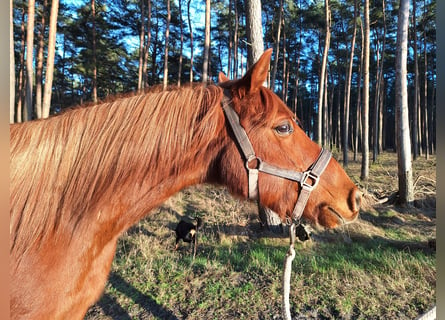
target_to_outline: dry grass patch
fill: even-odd
[[[187,189],[171,198],[148,217],[132,228],[120,239],[110,278],[102,299],[88,311],[86,319],[281,319],[281,282],[283,261],[288,247],[288,239],[284,236],[272,234],[261,230],[255,205],[235,199],[223,189],[205,185]],[[435,157],[428,161],[420,159],[413,164],[416,183],[416,207],[407,209],[392,203],[378,203],[378,199],[392,196],[397,189],[396,156],[392,153],[384,153],[370,169],[370,178],[365,187],[359,179],[360,165],[351,161],[347,171],[366,194],[361,216],[357,223],[335,230],[314,233],[311,241],[297,245],[297,255],[293,263],[290,300],[293,314],[296,319],[413,319],[435,303],[435,285],[436,281],[435,250],[428,245],[428,240],[435,237]],[[199,234],[198,251],[194,261],[189,244],[182,244],[178,252],[174,251],[174,229],[181,216],[200,216],[204,218],[204,225]]]

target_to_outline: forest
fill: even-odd
[[[248,67],[247,51],[249,44],[246,35],[246,6],[242,0],[210,1],[210,43],[207,57],[205,57],[205,4],[198,1],[106,0],[77,1],[73,0],[32,0],[28,1],[14,0],[12,8],[14,45],[13,49],[14,87],[15,104],[10,113],[10,122],[20,122],[49,115],[71,106],[104,99],[108,96],[166,82],[171,85],[205,80],[217,82],[218,72],[222,71],[230,78],[240,78]],[[262,2],[262,28],[265,48],[274,48],[268,84],[298,116],[309,136],[317,139],[320,82],[322,69],[326,71],[322,126],[323,144],[341,150],[346,125],[349,133],[346,143],[356,159],[361,147],[361,120],[364,70],[363,65],[364,30],[363,25],[363,1],[353,0],[322,1],[318,0],[278,0]],[[418,0],[410,4],[409,44],[407,69],[410,130],[414,157],[435,153],[436,63],[436,0]],[[370,1],[369,66],[369,141],[374,159],[383,150],[395,150],[395,68],[397,21],[399,1]],[[322,60],[328,38],[327,64],[323,67]],[[204,72],[204,61],[208,61],[208,69]],[[42,113],[42,104],[48,111]]]
[[[435,305],[436,298],[436,205],[436,0],[245,0],[157,0],[10,0],[10,123],[14,124],[55,116],[73,107],[100,103],[129,92],[139,92],[157,86],[164,89],[191,83],[218,84],[220,71],[230,79],[241,78],[265,49],[273,49],[266,86],[275,92],[298,118],[307,135],[320,145],[329,149],[363,193],[360,217],[355,223],[336,230],[311,230],[309,242],[296,243],[298,254],[294,264],[293,293],[291,297],[292,313],[311,319],[358,319],[362,318],[413,319]],[[225,319],[278,319],[281,306],[280,269],[289,240],[273,228],[273,211],[263,221],[258,203],[242,202],[216,186],[200,185],[180,192],[124,233],[119,242],[104,294],[89,310],[85,319],[115,318],[180,319],[220,318]],[[178,251],[170,250],[176,220],[193,216],[205,217],[196,258],[184,244]],[[260,6],[259,24],[252,25],[253,2]],[[411,193],[407,208],[401,200],[404,193]]]

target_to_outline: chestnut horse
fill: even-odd
[[[230,102],[258,157],[282,169],[304,171],[315,161],[322,148],[310,140],[294,119],[294,115],[273,92],[262,86],[266,78],[272,50],[267,50],[242,79],[223,82],[219,85],[197,85],[139,94],[92,106],[75,108],[45,120],[39,120],[10,126],[10,310],[12,319],[82,319],[90,305],[99,299],[106,283],[119,236],[130,227],[173,194],[188,186],[200,183],[224,184],[233,194],[244,198],[248,196],[248,179],[243,157],[221,106],[225,91],[231,94]],[[304,218],[328,229],[356,220],[360,204],[360,192],[335,160],[330,159],[304,210]],[[261,205],[270,208],[279,214],[283,221],[290,216],[299,196],[300,184],[292,180],[260,172],[258,176],[258,192]]]

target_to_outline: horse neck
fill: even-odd
[[[220,143],[214,142],[221,139],[220,134],[223,124],[223,113],[215,99],[211,100],[207,91],[198,94],[191,88],[169,92],[163,92],[127,99],[100,108],[111,108],[116,107],[116,111],[107,111],[107,121],[103,125],[106,135],[96,142],[96,146],[106,146],[106,149],[95,150],[97,160],[91,162],[96,164],[91,172],[96,171],[95,189],[89,190],[96,206],[92,211],[97,213],[106,208],[108,212],[114,212],[120,223],[115,224],[118,229],[125,230],[173,194],[188,186],[205,181],[212,159],[216,157]],[[99,139],[94,130],[90,130],[91,139]]]
[[[32,123],[11,129],[11,204],[12,237],[19,239],[11,245],[21,251],[37,240],[55,233],[75,233],[93,229],[100,233],[99,225],[108,225],[110,236],[120,233],[132,225],[171,195],[187,186],[205,181],[211,161],[218,154],[219,142],[224,121],[217,94],[206,92],[197,94],[189,89],[184,92],[160,93],[133,97],[98,106],[76,109],[43,122]],[[25,238],[19,236],[28,233]]]

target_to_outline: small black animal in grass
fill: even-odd
[[[190,243],[193,241],[196,248],[196,234],[198,230],[202,225],[202,219],[198,217],[195,218],[196,222],[196,226],[194,223],[186,221],[181,219],[181,220],[176,227],[175,231],[176,233],[176,241],[175,249],[176,251],[179,247],[179,242],[181,239],[185,242]]]
[[[298,224],[295,230],[296,234],[296,235],[300,241],[304,242],[310,239],[311,232],[309,227],[305,225],[300,223],[301,224]]]

